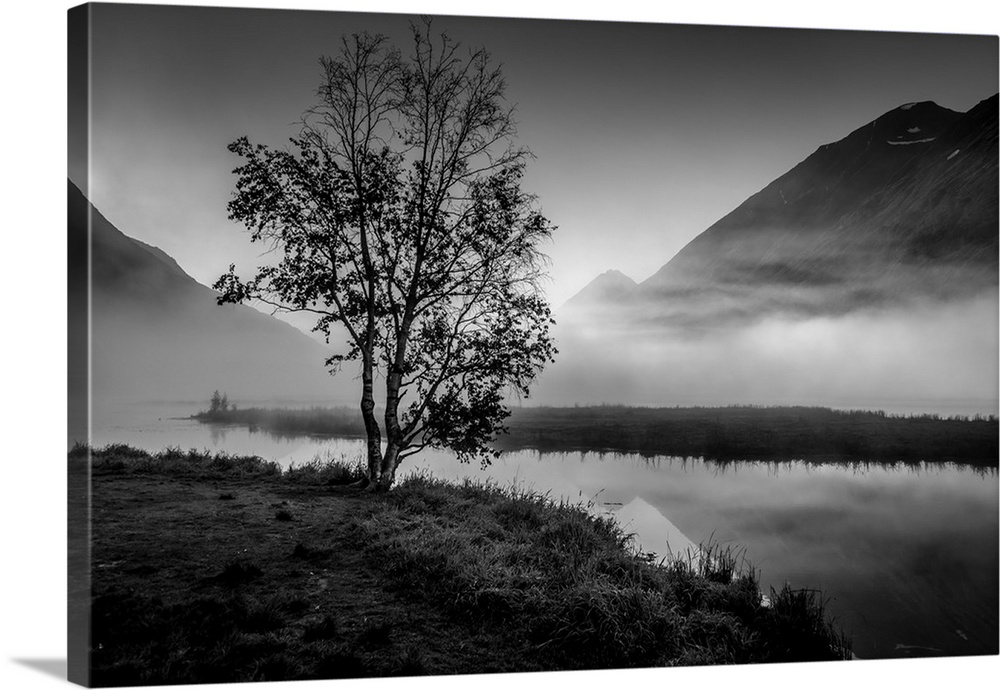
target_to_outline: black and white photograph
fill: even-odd
[[[862,27],[731,15],[583,15],[398,3],[393,7],[104,3],[65,7],[66,180],[44,193],[65,219],[34,240],[65,250],[63,331],[66,440],[47,461],[62,483],[65,662],[10,653],[24,672],[39,668],[90,688],[295,681],[396,684],[427,677],[477,683],[770,683],[768,672],[794,667],[800,681],[850,668],[850,682],[919,678],[926,665],[995,661],[1000,650],[1000,391],[1000,203],[998,199],[999,39],[991,22],[943,26],[885,19]],[[29,408],[49,421],[42,434],[59,436],[54,405]],[[34,300],[25,284],[11,299]]]

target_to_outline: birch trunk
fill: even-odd
[[[381,472],[382,459],[381,446],[381,434],[375,412],[373,369],[370,358],[366,356],[363,366],[362,379],[363,385],[362,396],[360,405],[367,436],[368,484],[369,488],[374,488],[378,483]]]

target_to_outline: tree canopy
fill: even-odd
[[[345,349],[326,362],[335,373],[346,360],[361,362],[361,410],[367,434],[369,482],[372,488],[389,488],[400,460],[428,446],[451,448],[464,462],[477,457],[486,465],[493,454],[488,443],[504,430],[509,395],[528,396],[530,383],[556,352],[550,335],[551,311],[542,289],[546,259],[540,248],[554,229],[521,184],[529,152],[515,143],[516,130],[501,71],[486,50],[467,50],[444,34],[433,36],[429,20],[412,26],[413,50],[407,58],[383,36],[363,33],[343,38],[338,56],[321,58],[322,76],[315,106],[304,114],[300,132],[286,149],[275,149],[240,138],[228,147],[241,158],[229,217],[246,225],[252,241],[266,244],[278,260],[258,268],[253,278],[240,279],[234,265],[216,282],[220,303],[258,300],[278,311],[314,314],[314,330],[329,339],[345,332]],[[384,385],[382,421],[376,416],[375,379]]]

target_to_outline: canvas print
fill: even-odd
[[[794,662],[996,655],[998,651],[998,38],[993,36],[93,3],[69,10],[69,676],[84,686],[123,686]]]

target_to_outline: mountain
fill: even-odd
[[[825,145],[700,234],[637,289],[619,295],[587,288],[571,300],[571,314],[615,309],[624,321],[692,329],[744,323],[772,314],[797,318],[847,314],[857,310],[912,305],[927,299],[944,300],[967,297],[997,285],[998,219],[997,96],[991,97],[963,115],[930,102],[904,104],[856,130],[838,142]]]
[[[558,357],[541,375],[532,392],[535,404],[724,405],[737,404],[802,405],[948,414],[996,414],[998,374],[998,99],[995,95],[963,114],[926,102],[901,105],[837,141],[824,145],[697,236],[653,275],[637,285],[614,271],[599,276],[556,312]]]
[[[71,358],[86,346],[88,300],[79,291],[89,292],[92,394],[95,408],[108,401],[207,400],[214,390],[226,391],[234,402],[282,398],[345,402],[352,400],[350,376],[333,378],[327,373],[323,362],[331,353],[322,345],[286,323],[244,305],[217,305],[217,293],[193,279],[164,251],[124,235],[88,202],[82,192],[69,182],[70,331],[72,340]],[[86,263],[90,256],[89,291]],[[90,219],[89,247],[86,219]]]
[[[566,303],[567,307],[571,308],[577,304],[585,306],[592,304],[616,303],[629,300],[636,296],[639,286],[634,280],[617,270],[613,269],[601,274],[589,283]]]

